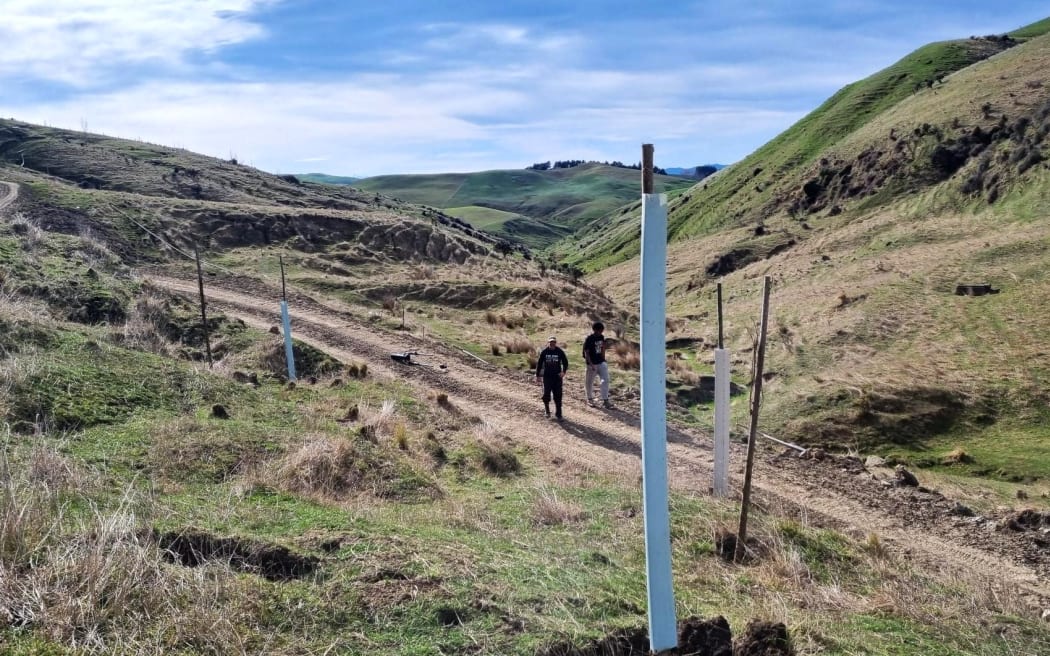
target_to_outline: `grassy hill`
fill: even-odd
[[[571,168],[544,171],[526,170],[503,170],[464,174],[378,176],[357,181],[355,187],[368,191],[374,191],[411,202],[444,209],[460,207],[480,207],[512,213],[535,221],[539,226],[531,226],[528,221],[501,223],[486,221],[501,236],[539,246],[549,245],[557,238],[582,226],[592,219],[605,215],[637,197],[640,189],[639,171],[596,164],[586,164]],[[657,187],[674,196],[693,184],[690,180],[668,176],[656,176]]]
[[[948,107],[945,96],[966,84],[947,84],[949,76],[1008,49],[1044,34],[1048,29],[1044,20],[1001,37],[964,39],[927,45],[880,72],[844,88],[788,130],[702,186],[703,192],[682,195],[669,207],[669,230],[672,240],[706,234],[727,225],[758,224],[777,214],[798,215],[809,198],[803,187],[816,176],[828,174],[821,161],[830,153],[839,154],[844,141],[855,149],[847,154],[856,159],[868,145],[875,149],[907,147],[908,134],[925,123],[943,128],[953,125],[951,116],[946,127],[945,120],[951,114],[968,128],[978,124],[989,127],[995,122],[978,111],[984,103],[972,104],[975,98],[963,98],[964,106]],[[607,217],[608,228],[597,238],[585,242],[577,252],[567,254],[572,262],[593,271],[633,256],[638,251],[638,210],[619,217]],[[910,166],[893,176],[892,194],[928,185],[928,176]],[[876,180],[860,182],[869,188],[852,189],[852,194],[873,195],[886,184],[889,173],[881,172]],[[916,99],[908,106],[924,105],[923,115],[909,116],[891,111],[906,99]],[[864,136],[863,128],[877,117],[884,117],[879,125],[888,128],[883,134]],[[1017,89],[1008,93],[1038,96],[1037,89],[1014,85]],[[1021,51],[1037,58],[1040,45],[1031,44]],[[946,139],[957,139],[962,127],[949,128]],[[853,173],[850,187],[857,187],[857,175]],[[995,81],[992,90],[1008,86]],[[929,157],[928,148],[920,154]]]
[[[794,440],[836,448],[877,449],[914,463],[1017,480],[1032,480],[1050,475],[1050,451],[1046,450],[1047,329],[1035,318],[1047,311],[1046,244],[1050,243],[1050,174],[1045,163],[1050,153],[1050,104],[1044,87],[1050,59],[1050,24],[1043,21],[1004,38],[969,39],[926,46],[886,70],[845,88],[769,144],[672,203],[669,302],[675,316],[690,321],[692,336],[712,343],[713,284],[720,280],[729,289],[727,310],[737,353],[751,348],[759,287],[766,274],[774,278],[771,362],[764,415],[770,429]],[[603,236],[584,244],[573,260],[598,272],[589,279],[622,301],[637,295],[636,261],[609,266],[636,254],[637,224],[628,216],[612,221]],[[1002,292],[981,298],[954,295],[958,284],[984,281]]]
[[[565,227],[541,220],[534,219],[520,214],[479,206],[445,208],[445,213],[463,220],[479,230],[512,238],[532,248],[541,249],[569,234],[569,230]]]
[[[308,182],[338,185],[350,185],[361,179],[356,177],[330,175],[321,173],[307,173],[305,174],[295,174],[295,177],[303,181]]]

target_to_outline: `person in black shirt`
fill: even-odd
[[[555,405],[555,416],[557,421],[562,421],[563,379],[569,365],[566,353],[557,346],[557,341],[555,337],[551,336],[545,349],[539,353],[536,371],[536,382],[543,384],[543,399],[546,417],[550,417],[550,402],[552,395]]]
[[[585,377],[585,391],[588,404],[593,403],[594,383],[596,376],[600,381],[601,400],[605,408],[612,408],[609,398],[609,384],[608,367],[605,357],[607,342],[603,335],[604,325],[600,322],[595,322],[592,326],[593,333],[585,339],[583,347],[583,354],[587,367]]]

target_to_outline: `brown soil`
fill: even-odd
[[[743,636],[734,642],[729,622],[723,617],[719,616],[708,620],[692,617],[679,622],[677,648],[660,652],[660,656],[790,656],[794,653],[785,624],[752,620],[748,625]],[[558,643],[541,652],[541,656],[647,656],[651,655],[648,634],[645,628],[621,629],[608,636],[578,645],[570,643]]]
[[[415,387],[421,400],[438,390],[456,407],[480,416],[499,418],[501,434],[541,455],[541,464],[566,463],[585,469],[635,478],[641,475],[639,421],[636,409],[623,399],[613,411],[589,407],[572,389],[582,390],[581,368],[570,369],[566,382],[566,420],[558,425],[544,419],[537,389],[528,373],[487,366],[434,339],[387,331],[363,321],[359,310],[289,291],[289,301],[297,338],[342,361],[366,361],[371,375],[396,379]],[[921,564],[940,570],[948,564],[986,579],[990,585],[1021,592],[1037,607],[1050,597],[1050,548],[1043,547],[1040,531],[990,531],[988,527],[1004,517],[960,517],[955,502],[936,492],[912,487],[896,487],[874,477],[857,459],[832,457],[816,462],[766,451],[755,460],[754,499],[762,508],[861,536],[876,533],[883,544]],[[264,331],[274,324],[280,290],[248,278],[214,279],[206,291],[211,306]],[[676,489],[707,495],[712,457],[711,438],[698,432],[668,426],[669,481]],[[445,364],[447,368],[399,366],[388,355],[410,350],[426,351],[435,365]],[[150,277],[159,286],[192,298],[197,292],[196,281],[157,274]],[[743,445],[733,444],[732,463],[744,462]]]

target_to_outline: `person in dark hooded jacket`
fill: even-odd
[[[562,421],[563,379],[569,365],[567,356],[564,351],[558,347],[556,337],[551,336],[545,349],[539,353],[536,371],[536,381],[538,385],[542,380],[543,390],[543,399],[546,417],[551,417],[550,404],[552,396],[555,404],[555,417],[558,422]]]

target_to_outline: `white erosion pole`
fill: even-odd
[[[296,376],[290,320],[286,295],[286,290],[283,256],[279,258],[281,274],[282,288],[282,300],[280,305],[281,311],[288,375],[290,381],[296,381]]]
[[[672,582],[666,432],[666,335],[665,312],[667,222],[667,199],[665,194],[653,194],[653,145],[644,143],[642,172],[641,278],[640,282],[641,402],[643,497],[650,646],[654,653],[677,647],[676,613]]]
[[[715,352],[715,381],[714,398],[715,402],[714,419],[714,451],[713,484],[712,488],[714,496],[724,498],[728,496],[729,437],[730,415],[730,359],[728,350],[724,349],[723,336],[723,319],[722,284],[718,282],[717,291],[718,344]]]

